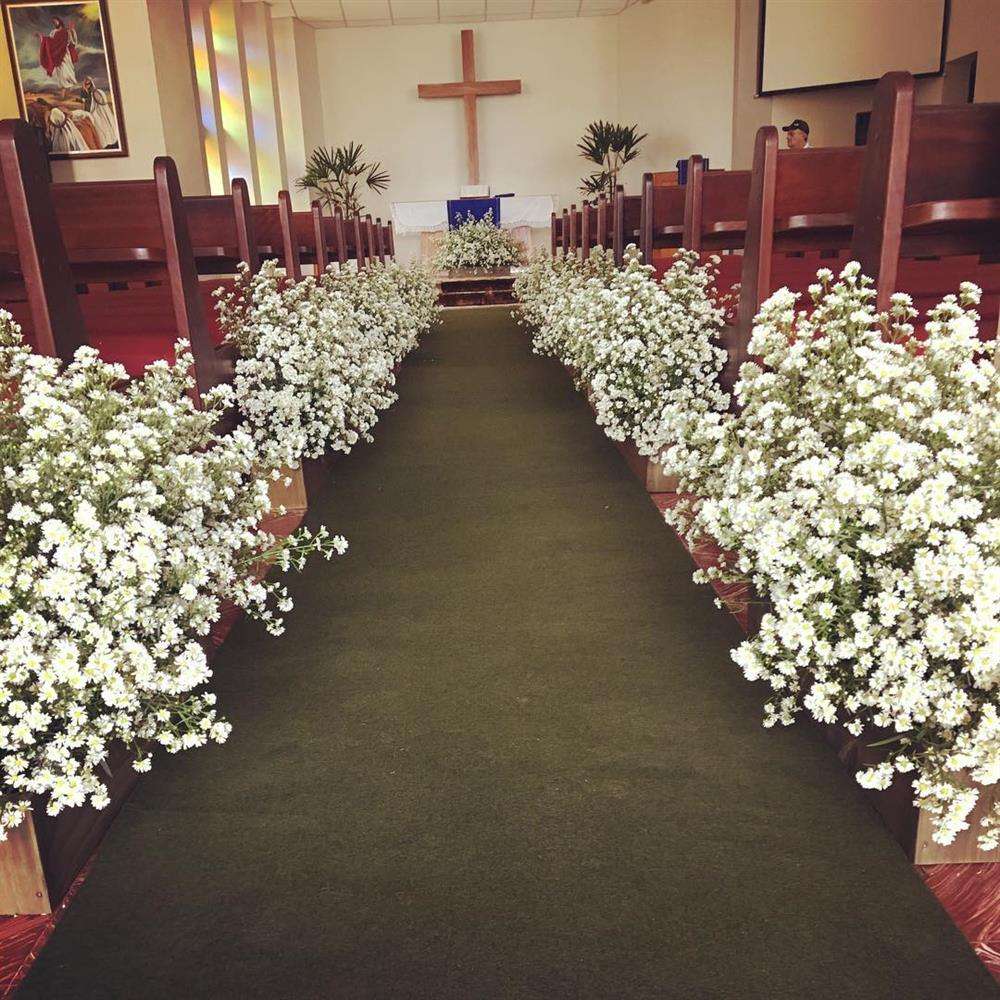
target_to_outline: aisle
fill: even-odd
[[[453,312],[402,371],[400,403],[377,428],[378,442],[345,460],[317,515],[352,542],[349,556],[292,580],[297,606],[284,639],[275,642],[247,623],[237,626],[217,662],[217,688],[236,729],[229,745],[158,762],[117,821],[87,882],[34,969],[22,996],[61,1000],[434,998],[440,1000],[511,998],[669,998],[679,1000],[900,1000],[986,998],[1000,993],[826,747],[801,728],[767,733],[759,726],[761,694],[743,681],[727,658],[738,628],[690,578],[691,565],[556,364],[534,358],[504,310]]]

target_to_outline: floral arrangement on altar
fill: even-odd
[[[123,367],[101,361],[95,349],[83,346],[64,369],[58,359],[32,354],[9,314],[0,311],[0,414],[3,420],[0,575],[0,838],[20,823],[34,796],[46,797],[49,815],[87,802],[100,809],[109,801],[99,770],[114,743],[123,743],[135,754],[134,768],[148,771],[156,745],[172,753],[227,739],[231,727],[218,713],[203,641],[228,600],[279,634],[291,602],[282,584],[258,579],[252,568],[263,561],[299,568],[312,551],[330,556],[347,548],[343,538],[302,530],[282,542],[258,526],[271,507],[253,436],[242,428],[220,437],[214,430],[232,400],[226,385],[204,394],[200,410],[191,399],[193,361],[184,341],[177,344],[177,364],[156,363],[131,382]]]
[[[436,288],[428,273],[419,267],[376,262],[361,271],[333,266],[317,280],[310,277],[291,283],[273,261],[265,263],[255,276],[243,268],[231,290],[218,293],[217,311],[221,329],[237,351],[234,385],[235,397],[245,427],[253,437],[265,468],[294,467],[304,458],[318,458],[328,450],[349,452],[359,439],[368,440],[380,412],[395,403],[395,368],[437,319]]]
[[[773,692],[765,708],[765,725],[788,724],[803,710],[824,724],[839,724],[885,754],[883,760],[856,775],[864,787],[886,789],[897,774],[911,776],[917,805],[930,813],[936,842],[948,845],[965,828],[983,787],[1000,780],[1000,485],[995,474],[1000,452],[1000,378],[989,346],[978,337],[978,289],[968,283],[930,312],[925,337],[916,337],[909,297],[896,294],[887,314],[876,314],[871,283],[852,262],[837,279],[825,269],[811,288],[812,308],[798,311],[795,295],[782,288],[764,304],[754,326],[749,352],[761,360],[744,363],[736,389],[738,415],[707,411],[689,422],[669,457],[685,491],[699,498],[666,514],[693,545],[709,536],[730,554],[719,569],[698,576],[743,576],[768,603],[759,632],[733,652],[747,679],[765,681]],[[1000,843],[1000,814],[995,806],[981,818],[980,847],[990,850]]]
[[[538,256],[515,282],[515,291],[522,304],[521,322],[533,328],[535,352],[556,357],[573,370],[577,384],[587,392],[599,423],[611,439],[634,442],[642,455],[658,455],[673,439],[677,422],[700,412],[724,410],[729,398],[718,388],[717,377],[726,357],[717,341],[723,325],[723,308],[714,300],[715,269],[699,264],[697,255],[682,250],[659,282],[652,267],[642,264],[635,247],[628,248],[622,268],[615,268],[612,252],[597,248],[587,258]]]
[[[463,223],[460,215],[456,215],[457,227],[450,229],[445,233],[434,257],[434,264],[439,270],[446,271],[461,269],[490,270],[519,265],[524,261],[524,247],[509,232],[498,227],[493,220],[492,209],[477,221],[470,212]]]

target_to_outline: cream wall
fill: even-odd
[[[461,80],[460,29],[475,29],[477,74],[480,79],[522,78],[522,95],[483,98],[478,101],[481,178],[496,191],[557,195],[564,205],[578,197],[576,187],[585,167],[574,145],[590,119],[616,116],[618,103],[617,40],[615,18],[575,19],[321,30],[316,35],[325,142],[334,146],[357,140],[391,173],[392,183],[387,196],[366,198],[369,209],[386,217],[390,201],[437,199],[456,193],[466,181],[465,129],[462,100],[424,100],[417,98],[417,84]]]
[[[416,84],[455,81],[461,78],[460,29],[471,26],[476,32],[477,76],[481,79],[521,78],[522,95],[481,99],[478,103],[481,176],[496,191],[555,195],[561,207],[580,200],[579,179],[590,170],[575,146],[588,122],[601,118],[636,123],[648,134],[641,156],[626,170],[625,183],[634,191],[643,171],[669,169],[677,159],[699,150],[720,166],[729,166],[732,142],[732,87],[735,34],[735,0],[655,0],[618,16],[380,28],[328,29],[315,31],[325,144],[337,145],[356,140],[392,174],[392,184],[386,195],[366,198],[371,213],[388,217],[391,201],[439,199],[455,193],[466,180],[463,104],[457,100],[419,100]],[[364,80],[364,98],[358,99],[358,81]],[[289,151],[289,176],[296,176]]]
[[[0,119],[19,117],[20,113],[16,93],[8,46],[5,39],[0,46]],[[0,29],[5,31],[5,27]]]
[[[155,39],[155,78],[166,153],[175,159],[182,189],[187,194],[207,194],[209,190],[200,132],[198,102],[191,55],[189,24],[184,5],[175,0],[146,0],[151,38]],[[129,111],[129,103],[126,97],[125,108]]]
[[[736,12],[733,0],[658,0],[652,3],[632,6],[616,17],[618,32],[619,93],[618,119],[627,122],[636,121],[649,136],[642,145],[640,155],[625,171],[626,190],[637,191],[643,171],[672,170],[676,161],[697,152],[709,157],[713,167],[730,168],[732,153],[733,85]]]

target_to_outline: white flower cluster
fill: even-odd
[[[875,314],[871,284],[851,262],[836,281],[830,271],[819,272],[811,310],[796,311],[796,296],[783,288],[764,304],[754,326],[750,352],[761,360],[744,364],[736,390],[739,414],[707,413],[692,423],[669,457],[685,488],[701,499],[669,516],[694,544],[708,536],[731,554],[726,572],[748,576],[769,607],[759,632],[733,652],[747,679],[767,681],[773,693],[766,707],[765,725],[789,724],[800,710],[884,747],[884,761],[857,774],[862,786],[885,789],[897,773],[911,775],[917,804],[932,816],[935,840],[946,845],[963,829],[983,787],[1000,780],[1000,480],[1000,376],[977,330],[979,289],[967,284],[930,313],[925,339],[915,337],[910,299],[897,294],[887,314]],[[997,846],[1000,817],[995,812],[984,819],[980,844],[985,850]]]
[[[515,280],[515,290],[522,305],[521,321],[533,329],[535,352],[556,357],[575,371],[578,385],[588,393],[599,423],[613,440],[633,440],[642,454],[655,455],[675,437],[677,423],[703,411],[725,409],[729,400],[716,383],[726,355],[717,342],[723,323],[723,310],[714,300],[715,267],[699,264],[698,255],[681,250],[659,283],[652,267],[642,265],[635,247],[629,247],[622,268],[615,268],[612,253],[598,248],[583,263],[575,257],[539,257]]]
[[[282,584],[256,579],[251,568],[265,559],[297,568],[311,551],[330,555],[347,547],[343,539],[302,531],[283,542],[257,527],[269,508],[267,482],[255,474],[259,458],[251,435],[242,429],[220,437],[213,431],[232,399],[226,385],[203,396],[203,410],[192,402],[192,359],[185,343],[177,344],[177,365],[155,362],[140,379],[129,381],[123,366],[102,362],[93,348],[80,348],[69,365],[31,353],[8,313],[0,312],[0,414],[5,432],[0,440],[3,472],[0,499],[0,839],[21,821],[34,796],[46,797],[49,814],[87,802],[99,809],[109,802],[98,770],[117,741],[133,749],[136,770],[148,770],[154,745],[174,752],[226,739],[230,726],[216,712],[214,694],[204,688],[211,675],[203,643],[225,599],[244,609],[277,635],[291,603]]]
[[[376,262],[361,271],[333,266],[317,279],[310,277],[291,283],[273,262],[266,262],[255,276],[244,267],[231,290],[218,293],[217,309],[221,328],[237,353],[234,384],[236,401],[245,427],[254,438],[265,470],[298,465],[302,458],[318,458],[328,450],[348,452],[359,439],[369,440],[379,412],[395,403],[395,369],[438,316],[436,287],[428,274],[419,268]]]
[[[434,257],[435,266],[441,270],[473,269],[478,270],[491,270],[520,264],[523,260],[524,252],[522,245],[506,230],[495,225],[491,209],[478,221],[469,213],[463,223],[460,215],[455,216],[458,226],[446,232]]]

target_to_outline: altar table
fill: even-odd
[[[428,201],[393,202],[391,207],[395,235],[403,235],[443,231],[449,227],[447,200]],[[523,227],[546,228],[550,225],[551,215],[555,207],[555,198],[550,195],[540,196],[513,196],[500,198],[500,227],[506,229],[514,229]]]

